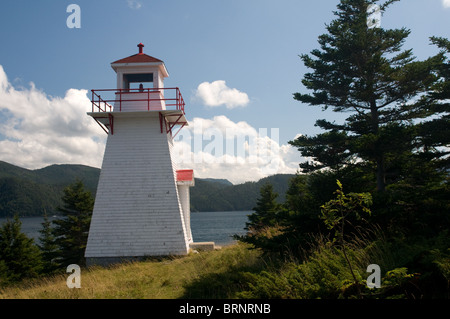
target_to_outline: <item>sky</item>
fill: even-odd
[[[314,124],[317,119],[344,120],[344,115],[303,104],[293,99],[293,92],[306,92],[301,81],[307,70],[298,56],[318,48],[317,37],[326,32],[325,27],[334,17],[333,12],[340,0],[307,1],[303,0],[94,0],[58,0],[6,0],[0,2],[0,160],[33,170],[54,164],[82,164],[100,168],[107,136],[86,112],[90,111],[90,90],[116,88],[116,75],[109,63],[138,52],[137,43],[145,44],[144,53],[163,60],[170,75],[165,81],[165,87],[179,87],[186,102],[185,114],[190,124],[176,136],[174,155],[180,168],[193,168],[196,178],[225,178],[234,183],[253,181],[276,173],[296,173],[300,162],[306,160],[287,143],[300,134],[313,135],[321,132]],[[403,48],[412,48],[417,59],[425,59],[438,52],[435,46],[430,45],[429,36],[450,37],[450,0],[403,0],[392,5],[382,17],[380,23],[383,28],[407,28],[412,31]],[[75,3],[80,10],[79,19],[73,20],[74,10],[67,7]],[[254,145],[264,145],[262,154],[251,152]]]

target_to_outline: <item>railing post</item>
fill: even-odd
[[[179,90],[177,86],[176,91],[176,107],[178,111],[180,108],[180,102],[179,104],[180,100]]]

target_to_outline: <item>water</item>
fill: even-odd
[[[241,235],[245,234],[245,223],[248,221],[247,216],[251,214],[251,211],[229,211],[225,212],[199,212],[191,213],[191,227],[193,238],[195,242],[213,241],[218,245],[224,245],[232,243],[234,241],[232,237],[234,234]],[[39,232],[42,228],[43,217],[21,217],[22,225],[21,231],[31,238],[33,238],[37,243],[40,236]],[[0,225],[8,219],[5,218],[0,218]],[[57,217],[49,217],[50,222]]]
[[[233,242],[232,236],[236,234],[241,236],[247,232],[244,229],[245,225],[248,220],[247,216],[251,214],[251,211],[229,211],[227,212],[205,212],[191,213],[191,229],[194,242],[213,241],[218,245],[224,245]]]

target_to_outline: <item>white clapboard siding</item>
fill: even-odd
[[[178,191],[180,202],[182,209],[186,231],[189,243],[193,242],[190,224],[190,187],[188,184],[178,183]]]
[[[188,253],[190,235],[186,230],[185,222],[179,199],[176,181],[176,168],[171,158],[172,140],[165,132],[161,134],[159,112],[146,112],[145,117],[126,117],[114,116],[114,134],[108,136],[97,192],[85,255],[89,259],[101,258],[153,256],[158,255],[179,255]]]

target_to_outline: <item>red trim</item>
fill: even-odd
[[[144,45],[141,43],[140,42],[137,46],[139,47],[139,53],[137,54],[141,54],[139,55],[143,54],[143,49]]]
[[[111,133],[112,136],[114,133],[114,118],[112,114],[110,113],[108,113],[108,117],[101,116],[93,117],[94,119],[105,132],[107,134]],[[105,119],[108,118],[109,124],[104,124],[97,119]]]
[[[114,118],[112,114],[110,113],[108,113],[109,117],[109,122],[111,135],[115,134],[114,133]]]
[[[173,122],[172,126],[169,122],[169,129],[171,133],[173,127],[178,124],[180,119],[181,119],[182,115],[179,115],[179,116],[175,122]]]
[[[122,102],[129,102],[146,101],[148,106],[148,112],[150,109],[150,102],[165,101],[165,107],[169,109],[174,106],[176,110],[181,110],[185,115],[185,102],[178,87],[174,88],[154,88],[138,89],[109,89],[91,90],[92,94],[91,102],[92,104],[92,112],[112,112],[113,108],[112,103],[115,103],[115,112],[122,112]],[[142,93],[147,92],[147,99],[134,99],[129,97],[129,93]],[[162,93],[163,94],[158,94],[163,98],[150,98],[150,93]],[[108,96],[107,98],[102,98],[100,94]],[[119,96],[117,101],[117,95]]]
[[[159,115],[160,123],[161,135],[163,132],[163,120],[165,120],[164,117],[160,111]]]
[[[110,133],[108,131],[102,123],[97,120],[97,118],[94,118],[94,119],[105,132],[106,134]]]
[[[178,115],[175,121],[168,122],[165,115],[159,112],[161,133],[163,133],[163,123],[166,134],[171,134],[173,139],[187,123],[179,121],[185,113],[185,102],[178,87],[173,88],[148,88],[143,91],[140,89],[111,89],[91,90],[92,94],[91,102],[92,104],[92,113],[108,113],[109,125],[104,125],[95,118],[107,118],[104,116],[93,116],[96,121],[108,135],[109,132],[114,135],[114,118],[112,112],[122,112],[122,102],[134,101],[147,101],[147,111],[150,111],[150,102],[155,101],[165,101],[166,108],[174,108],[178,111],[182,111],[182,114]],[[141,93],[143,92],[147,92],[147,98],[143,99],[136,99],[130,98],[130,93]],[[164,93],[158,95],[164,98],[150,98],[150,93],[160,93]],[[181,126],[174,135],[172,131],[176,124]],[[102,98],[100,94],[108,96],[112,96],[112,98]],[[173,94],[166,94],[165,92],[169,92]],[[111,104],[114,103],[114,108]]]
[[[178,170],[176,171],[177,175],[177,181],[193,181],[194,177],[193,170],[191,169],[186,169],[184,170]]]
[[[138,53],[137,54],[118,60],[111,63],[112,65],[116,64],[129,63],[154,63],[163,64],[165,63],[161,60],[143,53],[142,54]]]
[[[112,62],[112,64],[125,63],[144,63],[149,62],[153,63],[155,62],[159,63],[163,63],[163,61],[143,53],[143,50],[144,44],[140,43],[136,46],[139,48],[139,52],[137,54]]]
[[[176,133],[174,133],[176,134],[171,137],[173,138],[177,137],[176,136],[180,131],[186,124],[187,123],[183,123]]]

